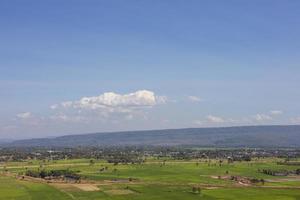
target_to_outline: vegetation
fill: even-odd
[[[26,176],[28,176],[36,178],[40,178],[44,179],[47,178],[55,178],[72,179],[76,181],[79,181],[81,178],[82,177],[75,172],[68,169],[63,169],[57,170],[51,169],[53,170],[47,170],[43,169],[41,170],[27,170],[25,173]]]
[[[206,200],[223,199],[227,200],[236,199],[246,200],[251,199],[271,199],[275,200],[300,199],[300,186],[299,165],[282,165],[281,162],[299,162],[300,158],[298,149],[225,149],[182,147],[149,147],[77,148],[54,149],[38,148],[10,149],[6,148],[0,151],[1,155],[5,156],[4,161],[0,163],[0,199],[60,199],[123,200],[127,199],[140,200],[156,199],[168,200],[185,199],[189,200],[200,199]],[[281,172],[285,169],[289,174],[282,176],[273,176],[273,172]]]

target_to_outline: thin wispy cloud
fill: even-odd
[[[279,116],[277,115],[282,115],[283,113],[283,111],[279,110],[271,110],[270,113],[272,115]]]
[[[254,116],[254,119],[258,122],[266,122],[274,120],[279,117],[279,116],[283,114],[283,111],[279,110],[270,110],[272,111],[268,111],[270,112],[266,114],[267,113],[259,113]]]
[[[213,125],[218,126],[224,124],[226,122],[227,122],[225,118],[219,116],[213,115],[209,115],[205,117],[206,118],[195,120],[193,122],[193,124],[199,126],[215,126]]]
[[[295,124],[300,124],[300,116],[298,117],[294,117],[290,119],[290,123]]]
[[[213,123],[224,123],[225,121],[226,120],[221,117],[212,115],[208,115],[206,118],[208,122]]]
[[[201,98],[197,96],[188,96],[187,99],[191,102],[199,102],[203,101],[202,98]]]
[[[216,115],[208,115],[202,119],[198,119],[193,121],[194,126],[195,125],[204,126],[231,126],[252,125],[263,124],[267,124],[271,122],[276,122],[276,121],[283,113],[282,111],[278,110],[273,110],[267,113],[260,113],[253,115],[245,116],[237,118],[229,118],[223,117]],[[300,123],[300,118],[293,118],[289,120],[293,123]]]
[[[274,119],[272,117],[266,114],[256,114],[254,117],[255,120],[259,122],[263,122],[268,121]]]
[[[32,117],[32,113],[30,112],[25,112],[21,113],[18,113],[16,116],[17,118],[22,119],[27,119],[31,117]]]

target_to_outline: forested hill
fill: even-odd
[[[196,128],[178,129],[158,130],[136,131],[119,132],[99,133],[76,135],[70,135],[53,138],[18,140],[5,145],[8,146],[43,146],[47,147],[52,146],[63,147],[85,146],[134,145],[191,145],[207,147],[300,147],[300,125],[292,125],[288,126],[251,126],[235,127],[213,128]]]

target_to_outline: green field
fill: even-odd
[[[208,200],[219,199],[225,200],[236,199],[243,200],[258,199],[265,200],[269,199],[276,200],[300,200],[300,176],[289,177],[273,176],[266,175],[258,171],[258,169],[282,169],[293,170],[299,168],[299,166],[284,166],[276,164],[277,159],[269,159],[257,160],[249,162],[236,162],[232,164],[228,164],[225,162],[220,166],[217,161],[213,160],[209,162],[207,160],[187,161],[183,161],[167,160],[164,165],[162,161],[155,159],[149,159],[143,164],[126,164],[113,165],[101,160],[96,161],[91,165],[90,160],[82,159],[76,160],[65,160],[45,162],[39,161],[14,162],[4,163],[1,164],[0,187],[0,199],[6,200],[15,199],[59,199],[73,199],[86,200],[91,199],[120,200],[128,199],[139,200],[166,200],[199,199]],[[81,183],[47,183],[46,181],[25,179],[15,177],[21,174],[28,169],[33,169],[38,170],[38,168],[49,169],[69,169],[78,171],[84,177]],[[260,183],[248,185],[243,185],[231,180],[215,178],[219,176],[223,177],[232,175],[236,176],[261,179],[267,180],[264,184]],[[192,187],[200,188],[199,192],[193,192]],[[100,171],[105,166],[106,170]]]

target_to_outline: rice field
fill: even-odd
[[[76,159],[78,160],[38,161],[12,162],[0,164],[1,173],[0,176],[0,200],[52,199],[105,200],[123,200],[127,199],[140,200],[183,200],[181,199],[190,200],[198,199],[209,200],[230,200],[234,199],[245,200],[256,199],[266,200],[270,199],[275,200],[300,200],[300,176],[272,176],[261,173],[259,169],[283,169],[293,170],[299,168],[299,166],[286,166],[276,165],[277,159],[266,159],[256,160],[249,162],[236,162],[228,165],[225,161],[221,166],[217,160],[198,160],[188,161],[168,160],[164,163],[156,159],[151,159],[142,164],[120,164],[116,165],[110,164],[102,160],[95,160],[92,165],[88,159]],[[20,178],[23,173],[30,168],[36,170],[41,169],[65,169],[76,170],[83,177],[81,183],[47,181],[38,179]],[[264,184],[258,183],[247,185],[224,177],[229,177],[236,176],[244,178],[248,178],[265,179]],[[197,188],[196,193],[193,188]]]

